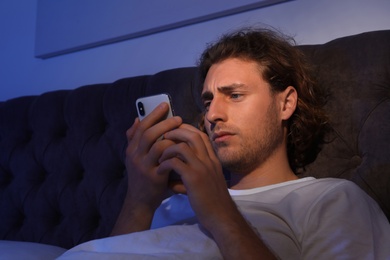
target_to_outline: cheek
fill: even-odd
[[[249,125],[258,124],[262,119],[264,115],[263,108],[258,106],[259,105],[244,105],[246,106],[241,106],[232,113],[231,112],[231,117],[233,121],[241,125]]]
[[[242,128],[242,130],[249,134],[256,133],[261,129],[264,128],[264,124],[268,123],[268,118],[270,115],[267,110],[267,107],[256,106],[252,106],[252,107],[241,110],[241,113],[238,113],[235,115],[234,122]]]

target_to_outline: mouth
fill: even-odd
[[[211,137],[212,142],[216,143],[220,143],[225,142],[233,136],[233,133],[228,132],[224,131],[221,131],[213,133],[212,138]]]

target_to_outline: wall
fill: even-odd
[[[4,100],[22,95],[33,95],[42,93],[50,90],[75,88],[81,85],[105,82],[111,82],[122,77],[153,73],[166,69],[185,66],[193,66],[206,43],[213,41],[220,34],[238,27],[256,24],[267,24],[277,28],[295,37],[298,44],[309,44],[322,43],[338,37],[374,30],[390,29],[390,1],[386,0],[296,0],[219,19],[144,37],[108,45],[44,60],[35,58],[34,52],[36,9],[36,0],[1,0],[0,8],[0,100]]]

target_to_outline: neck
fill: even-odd
[[[231,182],[230,189],[248,189],[260,187],[284,182],[298,179],[290,167],[288,161],[286,153],[284,151],[276,152],[262,164],[250,172],[244,173],[231,173]]]

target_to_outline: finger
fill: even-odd
[[[163,152],[159,160],[160,166],[166,161],[172,161],[171,167],[181,167],[179,168],[174,168],[170,169],[177,172],[181,176],[186,173],[183,167],[184,165],[190,167],[196,168],[200,165],[209,160],[208,157],[204,157],[196,155],[193,149],[188,146],[188,144],[182,142],[177,144],[169,146]]]
[[[145,153],[149,151],[153,144],[157,141],[168,131],[170,131],[178,127],[179,127],[183,120],[179,117],[173,117],[162,121],[144,130],[142,125],[143,121],[140,122],[140,125],[136,134],[136,138],[140,139],[138,146],[139,151],[145,152]],[[139,130],[139,134],[138,136],[138,132]]]
[[[171,181],[168,186],[170,190],[171,189],[174,193],[184,194],[187,194],[187,191],[182,181]]]
[[[145,159],[145,163],[149,165],[152,165],[157,166],[159,163],[159,159],[164,151],[169,147],[176,144],[171,140],[167,139],[163,139],[163,140],[156,141],[151,147],[148,153],[147,154],[147,158]]]
[[[134,149],[137,149],[143,153],[148,152],[150,148],[156,140],[160,138],[165,132],[173,129],[177,127],[182,123],[182,119],[179,117],[173,117],[166,120],[162,120],[166,117],[169,110],[169,105],[164,102],[158,105],[152,112],[141,121],[139,123],[136,129],[133,134],[133,139],[138,141],[134,143]]]
[[[145,117],[139,125],[139,128],[136,129],[139,130],[134,133],[135,137],[135,139],[139,139],[144,132],[149,128],[158,122],[162,120],[162,119],[168,112],[169,108],[168,104],[164,103],[160,103],[148,116]]]
[[[200,137],[201,137],[211,159],[215,160],[219,160],[218,159],[213,148],[208,135],[204,132],[196,128],[191,125],[185,124],[183,124],[179,127],[185,129],[199,133]]]
[[[220,164],[211,147],[210,153],[214,156],[208,156],[207,154],[203,154],[199,155],[185,142],[181,142],[174,145],[170,146],[164,150],[159,160],[160,165],[158,170],[162,173],[166,174],[166,172],[174,171],[181,176],[182,179],[186,179],[190,176],[195,172],[197,173],[195,175],[216,172],[220,173],[223,178],[222,169]]]
[[[219,160],[216,155],[215,152],[215,151],[210,141],[210,139],[208,135],[206,133],[202,132],[201,133],[201,137],[203,141],[209,156],[209,158],[213,160],[214,161],[218,161],[219,163]]]
[[[152,112],[145,117],[145,118],[141,121],[149,127],[157,122],[162,120],[163,119],[167,116],[169,110],[169,106],[166,102],[162,102],[152,110]]]
[[[212,159],[218,160],[218,159],[215,154],[214,150],[210,141],[210,138],[206,133],[191,125],[185,124],[183,124],[179,127],[185,129],[199,133],[200,137],[202,138],[203,142],[205,145],[209,155],[211,155],[209,156],[214,158]]]
[[[137,139],[139,138],[134,138],[136,132],[138,128],[140,122],[139,118],[135,118],[133,125],[126,131],[127,145],[126,149],[126,153],[127,155],[132,154],[135,149],[138,145],[139,140]]]
[[[168,175],[171,171],[175,171],[177,174],[181,176],[181,178],[183,177],[183,173],[185,173],[188,167],[183,161],[176,157],[172,157],[169,159],[164,161],[158,166],[157,173],[160,175]]]
[[[165,138],[170,139],[176,142],[184,142],[188,144],[195,152],[200,158],[209,157],[215,157],[214,152],[211,145],[209,140],[206,134],[191,126],[182,124],[179,128],[173,130],[168,132],[164,136]]]
[[[139,123],[140,122],[138,117],[136,117],[134,121],[132,126],[126,131],[126,134],[128,142],[130,142],[133,138],[136,130]]]

